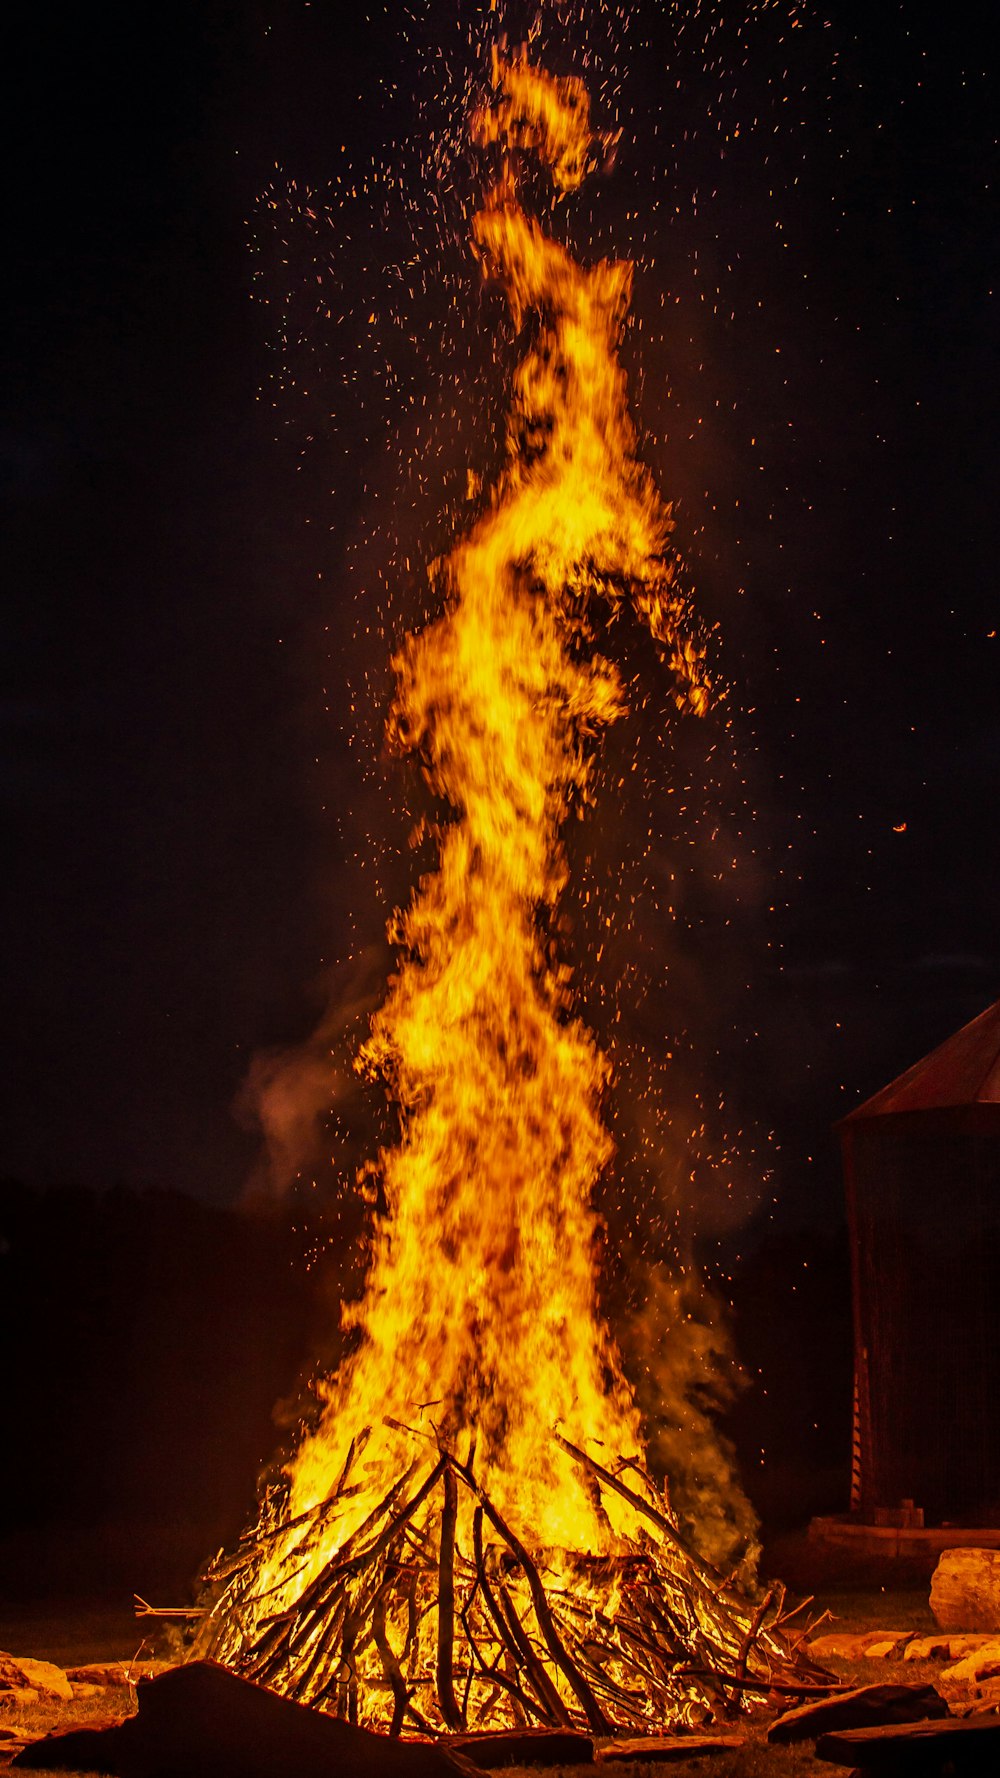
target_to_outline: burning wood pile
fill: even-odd
[[[598,1304],[594,1184],[614,1153],[600,1110],[610,1069],[572,1007],[569,971],[553,939],[566,868],[560,829],[589,799],[593,739],[626,709],[620,674],[592,648],[589,603],[632,604],[673,671],[678,707],[700,713],[709,701],[704,659],[669,559],[670,514],[637,456],[618,348],[632,281],[628,263],[583,263],[521,207],[518,188],[527,155],[542,158],[560,200],[575,190],[596,158],[586,89],[578,79],[552,80],[521,55],[494,61],[494,99],[473,116],[472,137],[493,164],[472,237],[486,274],[503,285],[517,329],[529,318],[528,347],[514,377],[506,467],[436,575],[442,614],[400,649],[390,736],[418,756],[430,790],[455,812],[437,827],[438,863],[393,927],[402,958],[360,1060],[400,1105],[400,1139],[377,1163],[384,1213],[376,1219],[366,1297],[350,1314],[361,1340],[340,1374],[322,1384],[323,1411],[240,1550],[212,1570],[220,1591],[194,1650],[292,1698],[393,1734],[571,1724],[601,1734],[725,1718],[767,1692],[808,1684],[783,1635],[781,1600],[747,1603],[683,1545],[667,1500],[646,1472],[638,1411]]]
[[[260,1617],[258,1583],[273,1537],[292,1528],[250,1533],[237,1555],[216,1565],[212,1576],[229,1584],[201,1627],[196,1648],[248,1678],[354,1722],[386,1724],[393,1735],[536,1725],[578,1727],[602,1736],[729,1718],[765,1695],[807,1691],[827,1675],[803,1661],[783,1634],[782,1596],[769,1592],[755,1609],[685,1548],[663,1501],[635,1463],[613,1473],[566,1440],[557,1442],[586,1476],[598,1504],[607,1495],[626,1500],[643,1524],[630,1547],[607,1557],[527,1549],[478,1483],[473,1466],[444,1451],[410,1466],[353,1536],[343,1541],[292,1605]],[[303,1567],[326,1523],[343,1505],[340,1492],[302,1517],[284,1565]]]

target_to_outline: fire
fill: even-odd
[[[350,1313],[360,1344],[345,1368],[322,1384],[323,1414],[289,1465],[287,1497],[272,1503],[231,1568],[236,1577],[210,1622],[206,1647],[270,1683],[376,1723],[538,1720],[644,1721],[669,1693],[674,1716],[705,1709],[698,1688],[668,1676],[615,1716],[607,1703],[626,1670],[618,1628],[596,1694],[574,1637],[599,1617],[614,1626],[630,1572],[672,1600],[684,1571],[686,1634],[709,1637],[734,1668],[747,1624],[721,1613],[699,1563],[678,1555],[670,1511],[646,1475],[638,1414],[597,1301],[593,1185],[613,1156],[600,1108],[609,1069],[591,1034],[573,1013],[570,974],[551,937],[566,872],[561,826],[588,799],[594,742],[625,708],[617,669],[594,649],[588,616],[593,600],[632,601],[673,668],[678,705],[702,712],[709,699],[705,665],[666,557],[672,518],[637,456],[618,351],[633,273],[628,263],[582,264],[521,206],[518,177],[529,150],[547,163],[558,195],[580,184],[596,149],[582,82],[552,79],[520,56],[493,59],[493,101],[471,119],[475,141],[498,152],[499,171],[472,228],[484,274],[503,284],[516,325],[532,315],[536,331],[514,377],[505,466],[477,521],[433,570],[443,614],[399,650],[390,734],[397,747],[417,752],[431,790],[454,811],[438,832],[438,859],[393,927],[401,961],[358,1063],[399,1102],[400,1139],[377,1159],[384,1194],[364,1300]]]
[[[639,1451],[638,1422],[614,1350],[595,1308],[593,1186],[611,1154],[599,1107],[608,1069],[589,1032],[571,1016],[568,972],[543,935],[566,875],[558,834],[570,808],[588,794],[588,742],[624,708],[614,665],[584,651],[587,602],[596,592],[618,601],[629,587],[657,635],[668,640],[688,697],[700,708],[706,695],[699,654],[681,640],[664,555],[671,520],[636,457],[617,350],[632,268],[603,262],[587,270],[523,212],[509,159],[473,229],[485,272],[502,280],[518,323],[528,311],[542,316],[541,332],[517,371],[505,469],[479,522],[435,570],[445,595],[444,614],[400,650],[390,732],[398,746],[418,750],[431,788],[458,812],[439,836],[439,863],[396,926],[403,960],[360,1061],[388,1083],[403,1112],[400,1145],[380,1157],[387,1213],[379,1224],[367,1293],[356,1314],[364,1339],[351,1369],[331,1383],[323,1421],[294,1461],[293,1511],[324,1498],[355,1430],[374,1416],[433,1426],[450,1447],[474,1432],[478,1471],[501,1507],[529,1524],[544,1544],[574,1550],[601,1550],[608,1534],[569,1459],[553,1457],[552,1426],[580,1445],[590,1437],[614,1454]],[[580,82],[553,82],[523,61],[494,64],[501,104],[473,120],[480,142],[529,143],[551,161],[556,185],[576,184],[591,145],[586,98]],[[375,1491],[405,1462],[406,1438],[380,1423],[365,1448]]]

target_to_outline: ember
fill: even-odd
[[[515,373],[506,465],[480,518],[435,570],[444,613],[400,650],[390,732],[397,745],[418,752],[429,786],[457,812],[438,834],[439,862],[395,927],[402,960],[361,1057],[362,1068],[386,1081],[402,1112],[399,1145],[378,1157],[387,1213],[378,1221],[356,1355],[322,1387],[324,1413],[289,1465],[287,1486],[212,1578],[226,1584],[198,1636],[197,1651],[294,1698],[394,1732],[562,1723],[603,1733],[706,1720],[803,1676],[780,1633],[781,1601],[745,1602],[683,1546],[669,1505],[646,1470],[637,1411],[597,1303],[592,1188],[612,1149],[599,1112],[608,1067],[571,1006],[569,972],[551,937],[565,870],[560,827],[587,800],[592,740],[625,708],[618,671],[590,645],[589,601],[632,602],[670,662],[679,708],[703,712],[709,696],[703,651],[666,555],[672,519],[636,453],[617,347],[631,288],[628,263],[581,264],[523,208],[518,191],[529,154],[548,165],[558,198],[582,182],[595,153],[583,83],[549,78],[522,55],[494,62],[494,103],[473,115],[472,136],[498,163],[472,233],[485,273],[503,283],[516,323],[534,317],[533,343]]]

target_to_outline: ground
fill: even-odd
[[[156,1620],[136,1621],[125,1606],[86,1607],[78,1601],[67,1605],[0,1611],[0,1649],[66,1666],[105,1660],[167,1658],[171,1653],[171,1631]],[[809,1615],[831,1614],[824,1627],[854,1630],[883,1627],[931,1632],[927,1581],[902,1583],[865,1576],[852,1576],[853,1586],[845,1586],[844,1577],[816,1567],[815,1558],[801,1546],[780,1553],[802,1592],[819,1580]],[[677,1778],[787,1778],[828,1778],[842,1769],[814,1760],[811,1743],[791,1748],[768,1747],[763,1739],[766,1723],[760,1723],[739,1750],[663,1766],[639,1763],[614,1767],[617,1778],[643,1778],[668,1771]],[[126,1689],[64,1705],[37,1704],[0,1714],[0,1732],[19,1723],[45,1730],[61,1721],[106,1717],[120,1709],[130,1696]],[[907,1683],[933,1682],[941,1663],[907,1662],[905,1670],[885,1662],[832,1660],[827,1664],[837,1676],[861,1683],[905,1679]]]

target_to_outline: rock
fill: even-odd
[[[38,1702],[39,1694],[35,1688],[25,1685],[20,1686],[7,1686],[0,1693],[0,1710],[11,1711]]]
[[[862,1728],[890,1724],[908,1723],[948,1716],[947,1702],[932,1685],[886,1684],[856,1688],[833,1694],[790,1710],[773,1722],[767,1732],[768,1743],[784,1744],[811,1739],[829,1730]]]
[[[831,1657],[850,1660],[896,1657],[913,1637],[912,1631],[882,1629],[859,1632],[833,1632],[819,1637],[806,1644],[808,1654],[820,1663]]]
[[[951,1716],[958,1718],[1000,1712],[1000,1680],[985,1680],[978,1690],[977,1695],[962,1699],[950,1700]]]
[[[96,1730],[89,1727],[45,1737],[15,1756],[14,1768],[99,1771],[134,1778],[284,1778],[293,1772],[296,1778],[454,1778],[471,1770],[463,1758],[436,1745],[390,1739],[283,1698],[239,1678],[212,1662],[193,1662],[141,1683],[137,1689],[138,1715]]]
[[[487,1770],[506,1766],[529,1766],[536,1767],[589,1765],[594,1761],[593,1740],[587,1735],[570,1730],[549,1730],[544,1728],[462,1735],[450,1735],[440,1743],[450,1751],[459,1753],[475,1767]]]
[[[907,1645],[902,1657],[905,1661],[945,1659],[956,1661],[994,1642],[996,1638],[986,1633],[954,1634],[939,1633],[931,1636],[913,1638]]]
[[[116,1738],[124,1726],[121,1718],[90,1718],[85,1728],[69,1725],[32,1739],[16,1753],[10,1764],[13,1768],[37,1769],[75,1772],[130,1773],[134,1770],[127,1762],[127,1748],[122,1750]],[[115,1764],[120,1752],[125,1762],[121,1765]]]
[[[1000,1682],[1000,1638],[994,1638],[955,1663],[942,1669],[938,1682],[941,1692],[950,1699],[965,1700],[981,1695],[984,1683],[993,1680]]]
[[[9,1657],[24,1676],[24,1682],[43,1696],[53,1696],[64,1701],[72,1701],[72,1686],[63,1669],[53,1663],[28,1657]]]
[[[996,1772],[1000,1764],[1000,1719],[981,1715],[960,1720],[937,1721],[826,1733],[816,1742],[816,1759],[862,1770],[866,1778],[914,1778],[919,1774],[942,1772],[946,1762],[953,1773],[985,1774]]]
[[[123,1686],[134,1681],[130,1681],[128,1665],[122,1661],[107,1663],[91,1663],[66,1669],[67,1677],[74,1684],[89,1684],[103,1687],[112,1686]],[[138,1670],[145,1677],[149,1669],[140,1666]]]
[[[108,1689],[105,1685],[71,1682],[73,1698],[77,1701],[88,1699],[103,1695]]]
[[[939,1627],[946,1630],[969,1630],[1000,1631],[1000,1550],[968,1548],[943,1551],[931,1580],[930,1601],[932,1614]]]
[[[854,1632],[831,1632],[806,1643],[806,1649],[809,1655],[820,1663],[830,1658],[853,1660],[862,1658],[865,1635]]]

